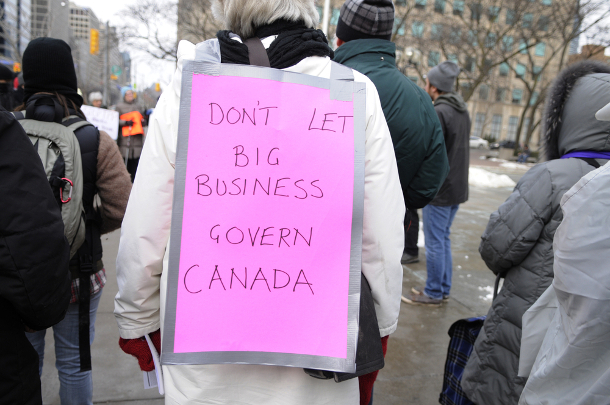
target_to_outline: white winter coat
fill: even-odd
[[[587,174],[562,197],[561,205],[564,213],[563,221],[556,231],[554,241],[554,282],[523,317],[523,336],[520,369],[520,375],[526,376],[532,368],[518,404],[525,405],[600,405],[610,403],[610,163]]]
[[[119,291],[115,299],[115,313],[121,336],[126,339],[137,338],[159,329],[163,325],[168,259],[167,255],[170,230],[182,71],[183,61],[195,58],[195,44],[181,40],[178,49],[178,65],[171,84],[161,97],[150,122],[147,138],[123,223],[117,263]],[[405,211],[391,138],[375,87],[368,78],[354,70],[355,81],[366,82],[366,115],[365,187],[362,270],[370,284],[375,303],[381,337],[391,334],[397,327],[402,284],[402,268],[400,262],[403,246],[403,232],[402,223]],[[318,380],[309,376],[300,368],[246,365],[204,365],[198,366],[163,366],[165,381],[166,404],[272,404],[309,405],[313,404],[344,405],[359,404],[358,378],[337,384],[331,380]],[[284,70],[329,78],[331,62],[327,57],[308,57],[296,65]],[[268,48],[273,38],[262,40]]]

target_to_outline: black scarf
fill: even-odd
[[[295,65],[307,57],[314,56],[329,56],[332,60],[334,53],[322,31],[308,28],[301,22],[296,22],[284,20],[278,20],[269,25],[256,28],[255,36],[262,38],[274,35],[279,35],[267,50],[271,68],[282,69]],[[249,54],[247,46],[230,38],[230,31],[223,30],[216,33],[221,47],[221,63],[249,64]]]

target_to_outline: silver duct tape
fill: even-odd
[[[333,62],[331,63],[331,73],[330,77],[331,81],[330,86],[330,98],[334,100],[345,101],[352,101],[354,78],[352,69],[346,66]]]
[[[356,371],[355,361],[357,348],[360,298],[360,284],[364,198],[364,171],[366,112],[366,89],[364,83],[354,83],[352,69],[333,63],[331,70],[331,80],[318,77],[262,67],[226,64],[197,60],[185,62],[183,70],[176,163],[169,263],[161,362],[165,365],[226,364],[256,364],[308,368],[351,373]],[[220,352],[174,353],[177,294],[179,283],[179,270],[186,172],[192,91],[192,79],[194,74],[233,76],[266,79],[310,86],[329,90],[331,99],[343,101],[354,101],[354,136],[355,150],[354,195],[350,258],[349,294],[348,299],[347,351],[345,359],[341,358],[283,353],[257,352]]]

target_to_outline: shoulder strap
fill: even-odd
[[[253,65],[265,67],[270,67],[270,64],[267,52],[259,37],[252,37],[243,42],[248,47],[250,64]]]
[[[14,115],[14,116],[18,121],[21,120],[25,119],[25,111],[17,111],[10,113]]]
[[[94,125],[87,121],[77,116],[73,115],[72,115],[62,120],[61,124],[73,132],[85,126]]]
[[[584,161],[595,168],[600,168],[601,166],[597,160],[593,158],[576,157],[579,159]]]

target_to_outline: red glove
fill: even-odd
[[[132,339],[127,339],[119,338],[119,345],[124,352],[137,358],[141,369],[143,371],[149,372],[155,370],[153,357],[147,342],[143,336],[142,338]],[[161,338],[160,329],[148,335],[149,336],[159,354],[161,351]]]

